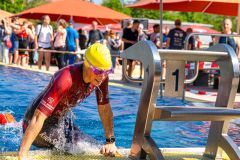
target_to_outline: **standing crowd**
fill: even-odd
[[[48,71],[51,64],[55,64],[60,69],[68,65],[82,60],[82,56],[79,52],[80,50],[84,50],[89,46],[97,42],[107,45],[112,55],[113,71],[116,66],[121,64],[121,60],[119,56],[121,52],[139,41],[146,40],[151,40],[159,49],[161,45],[160,36],[160,25],[158,24],[153,25],[153,32],[149,34],[150,33],[145,32],[143,24],[138,20],[129,20],[127,26],[120,32],[114,32],[107,28],[105,32],[101,32],[98,28],[98,23],[95,21],[92,22],[92,28],[87,34],[87,31],[80,29],[77,32],[74,28],[74,21],[69,19],[68,23],[63,19],[58,20],[57,25],[53,28],[50,22],[50,17],[46,15],[42,17],[41,22],[35,26],[31,22],[25,21],[22,24],[17,17],[13,17],[10,22],[8,19],[2,19],[0,23],[0,59],[3,63],[26,66],[29,65],[37,64],[39,69],[41,69],[44,63]],[[185,31],[181,29],[181,22],[178,18],[175,22],[175,26],[173,29],[169,30],[168,26],[163,27],[163,34],[162,49],[184,49],[185,38],[189,34],[193,32],[192,28],[189,28]],[[221,37],[219,38],[213,37],[213,41],[211,45],[217,43],[226,43],[233,47],[238,52],[237,48],[239,48],[240,44],[238,38],[231,38]],[[198,37],[190,37],[188,44],[187,49],[192,50],[200,48],[201,42]],[[223,33],[228,34],[232,34],[231,27],[232,29],[232,23],[230,19],[225,19],[223,26]],[[129,60],[127,73],[131,77],[136,64],[140,64],[138,61]],[[55,53],[50,50],[55,50],[59,53]]]

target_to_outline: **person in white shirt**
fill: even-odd
[[[40,49],[40,50],[42,49],[44,50],[51,49],[53,45],[53,30],[51,25],[50,24],[50,18],[48,15],[44,15],[42,19],[42,24],[37,25],[36,29],[35,42],[35,50]],[[45,52],[39,51],[38,68],[41,70],[43,59],[45,56],[46,69],[48,72],[50,65],[51,53],[49,52]]]

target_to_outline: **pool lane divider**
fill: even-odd
[[[51,75],[55,74],[54,73],[53,71],[46,71],[33,68],[29,67],[30,66],[25,67],[14,65],[10,65],[0,62],[1,67],[2,66],[16,68],[20,69],[25,70],[36,72],[43,73]],[[121,88],[133,90],[140,91],[141,89],[141,88],[129,85],[128,85],[121,83],[111,82],[111,81],[110,79],[109,85],[112,86]]]

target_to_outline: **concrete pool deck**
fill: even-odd
[[[119,152],[122,153],[122,156],[112,157],[106,157],[100,154],[98,150],[95,151],[95,152],[83,154],[73,155],[59,155],[59,154],[52,151],[47,150],[43,151],[44,150],[36,151],[30,151],[29,154],[31,160],[58,160],[62,159],[67,160],[76,160],[80,159],[87,160],[130,160],[130,158],[128,158],[130,151],[129,149],[119,149]],[[199,160],[203,159],[202,155],[204,151],[204,148],[160,148],[166,160]],[[0,160],[18,160],[16,152],[8,152],[6,153],[0,153]],[[221,158],[219,155],[216,159],[217,160],[230,160],[224,152]],[[205,158],[204,160],[209,160]],[[146,159],[149,160],[149,158]]]

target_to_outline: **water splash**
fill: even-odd
[[[0,126],[0,133],[1,137],[0,140],[0,144],[3,144],[0,151],[0,152],[4,153],[2,152],[11,151],[9,150],[13,151],[11,146],[20,146],[21,141],[23,133],[22,130],[22,120],[18,121],[20,122],[14,123],[9,123],[5,125]],[[17,151],[17,149],[13,150],[16,151]]]
[[[101,147],[101,145],[94,143],[90,142],[89,143],[87,139],[83,140],[85,139],[82,140],[77,142],[75,146],[74,144],[69,151],[69,153],[74,154],[96,154],[96,152],[99,152]]]

